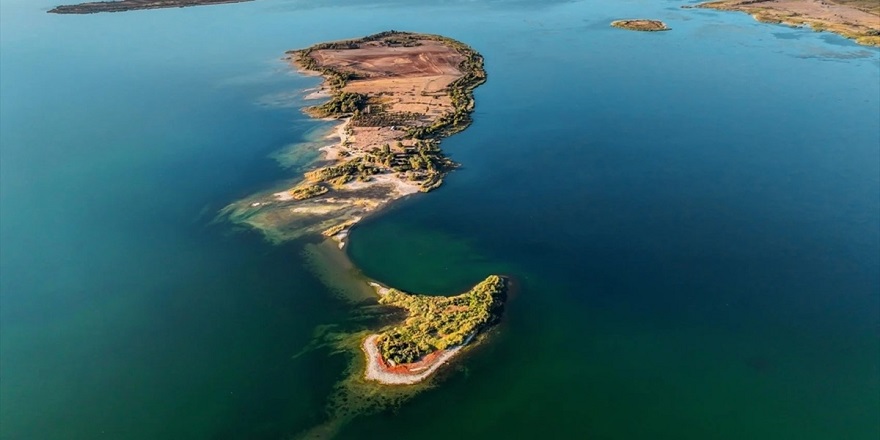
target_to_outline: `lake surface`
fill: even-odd
[[[350,360],[327,349],[304,351],[322,325],[352,326],[360,309],[330,293],[304,258],[304,241],[271,246],[258,233],[213,220],[223,206],[297,175],[274,161],[273,154],[314,137],[325,125],[301,115],[303,91],[319,81],[294,74],[279,60],[285,50],[392,29],[444,34],[469,44],[485,56],[489,81],[478,89],[474,126],[444,142],[444,149],[461,165],[438,191],[402,201],[353,230],[348,253],[366,275],[402,289],[433,294],[459,293],[491,273],[509,274],[516,282],[502,323],[485,343],[445,370],[438,386],[393,409],[355,419],[340,430],[338,438],[462,438],[877,439],[880,428],[880,52],[831,35],[757,23],[747,15],[680,9],[675,1],[261,1],[230,5],[81,16],[46,15],[54,1],[3,0],[0,21],[0,433],[3,439],[286,439],[325,421],[325,405]],[[658,34],[613,30],[610,20],[632,17],[662,18],[674,30]]]

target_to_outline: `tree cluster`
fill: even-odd
[[[357,157],[346,162],[336,165],[317,169],[306,173],[306,177],[309,181],[316,182],[327,182],[335,186],[339,186],[356,179],[363,180],[367,180],[373,175],[380,173],[380,169],[373,165],[364,161],[363,157]]]
[[[338,92],[327,102],[321,105],[312,107],[308,111],[318,117],[338,117],[358,112],[366,106],[368,99],[366,95],[358,93],[346,92]]]
[[[463,344],[468,337],[497,321],[504,303],[506,287],[506,279],[493,274],[467,292],[456,296],[448,297],[417,295],[412,295],[393,289],[380,298],[380,304],[388,305],[406,309],[410,314],[403,323],[388,329],[381,333],[378,342],[378,346],[383,357],[394,364],[403,364],[415,362],[432,352]]]

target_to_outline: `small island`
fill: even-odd
[[[405,321],[366,338],[362,347],[367,358],[365,378],[385,384],[413,384],[426,378],[458,352],[466,344],[479,333],[497,322],[504,303],[507,280],[493,274],[464,294],[450,297],[414,295],[373,284],[380,296],[380,304],[406,309],[408,315]]]
[[[617,20],[612,22],[611,26],[623,29],[638,31],[653,32],[670,30],[670,28],[662,21],[646,19],[627,19],[625,20]]]
[[[117,1],[108,1],[92,2],[70,5],[64,5],[58,6],[48,11],[48,13],[63,14],[90,14],[104,12],[121,12],[135,10],[155,9],[166,8],[177,8],[221,4],[247,2],[253,0],[119,0]]]
[[[817,31],[829,31],[853,40],[859,44],[870,46],[880,46],[880,3],[876,0],[722,0],[700,4],[696,7],[726,11],[740,11],[750,14],[757,20],[762,22],[784,24],[792,26],[808,26]]]

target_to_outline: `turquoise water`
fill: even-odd
[[[393,410],[357,419],[340,431],[341,439],[412,434],[435,437],[724,438],[872,439],[880,436],[880,81],[880,53],[835,36],[757,23],[745,15],[679,9],[680,3],[655,1],[337,2],[264,1],[224,6],[81,16],[45,15],[54,2],[3,0],[0,22],[0,437],[12,439],[288,438],[325,420],[324,406],[349,359],[320,349],[299,355],[321,324],[348,324],[360,309],[330,294],[304,262],[302,241],[273,247],[255,233],[212,221],[223,206],[292,176],[272,159],[273,153],[304,140],[320,125],[300,115],[301,91],[317,81],[291,74],[278,59],[287,49],[390,29],[440,33],[468,43],[485,55],[490,80],[477,90],[475,124],[443,145],[462,166],[437,192],[403,201],[353,231],[349,254],[367,275],[400,288],[435,294],[459,292],[491,272],[508,273],[517,283],[503,322],[485,343],[447,371],[440,386]],[[659,35],[609,29],[609,20],[635,16],[660,17],[674,29]]]

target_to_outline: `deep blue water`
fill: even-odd
[[[212,221],[221,207],[291,176],[268,156],[303,139],[317,126],[300,114],[301,90],[317,83],[289,72],[279,58],[288,49],[395,28],[443,34],[470,44],[484,55],[490,80],[477,90],[475,124],[443,145],[461,166],[440,190],[403,201],[353,231],[349,254],[367,275],[403,289],[437,294],[458,292],[490,272],[510,273],[518,284],[502,324],[489,341],[450,370],[441,385],[393,411],[357,419],[339,434],[344,438],[406,435],[416,429],[428,438],[550,435],[591,438],[878,438],[880,431],[880,53],[833,36],[755,22],[745,15],[679,9],[679,1],[336,2],[262,1],[232,5],[83,16],[45,15],[54,2],[3,0],[0,22],[0,437],[12,439],[173,438],[287,438],[322,421],[327,396],[347,365],[345,357],[318,350],[295,358],[320,324],[345,323],[357,310],[330,294],[303,262],[302,243],[271,246],[256,234]],[[610,20],[636,16],[661,18],[674,29],[658,35],[609,29]]]

